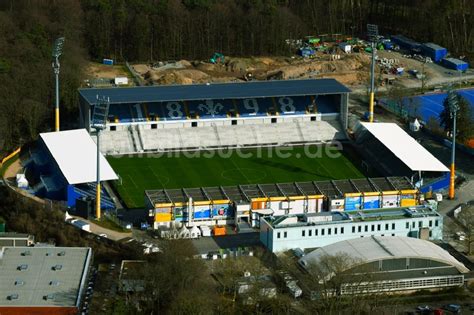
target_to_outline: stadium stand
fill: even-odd
[[[167,128],[149,129],[141,125],[133,126],[128,129],[114,132],[104,132],[101,151],[107,154],[120,154],[137,152],[143,149],[144,152],[178,150],[211,149],[230,147],[251,147],[267,145],[282,145],[308,143],[316,143],[334,140],[343,140],[345,136],[338,121],[321,121],[307,122],[296,120],[277,124],[224,125],[194,128]],[[138,139],[133,141],[135,132]],[[136,141],[140,145],[135,145]]]
[[[96,198],[96,177],[97,153],[95,144],[85,129],[78,129],[58,132],[41,133],[40,138],[22,159],[22,164],[26,170],[26,175],[30,184],[31,193],[39,197],[63,201],[69,207],[74,207],[78,199],[83,197]],[[119,179],[105,158],[101,155],[100,160],[102,182]],[[101,204],[102,209],[115,209],[115,204],[103,186]],[[123,134],[119,133],[120,137],[113,140],[117,145],[124,142]],[[124,144],[121,149],[125,148]]]
[[[86,129],[91,130],[89,117],[98,95],[108,96],[110,100],[107,130],[102,131],[101,152],[115,155],[155,151],[212,149],[228,147],[249,147],[263,145],[281,145],[328,141],[345,138],[343,130],[347,127],[347,101],[349,90],[332,78],[313,80],[259,81],[246,83],[209,84],[182,86],[162,86],[126,88],[79,89],[80,101],[81,123]]]

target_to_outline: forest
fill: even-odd
[[[319,34],[344,34],[351,36],[364,37],[367,22],[378,24],[382,34],[403,34],[422,42],[431,41],[446,47],[455,55],[465,55],[472,59],[474,52],[474,1],[464,0],[420,0],[416,1],[400,0],[147,0],[86,0],[78,1],[40,0],[0,0],[0,152],[6,152],[37,137],[39,132],[49,131],[52,127],[54,96],[54,78],[51,66],[51,48],[55,38],[65,36],[66,42],[61,60],[61,105],[62,129],[75,126],[77,111],[77,89],[84,78],[82,72],[83,66],[87,60],[99,61],[103,58],[112,58],[118,61],[141,62],[180,59],[207,59],[215,51],[234,56],[285,55],[291,54],[284,40]]]

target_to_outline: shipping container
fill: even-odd
[[[443,58],[441,62],[443,66],[444,66],[447,68],[459,71],[463,71],[467,70],[469,66],[468,63],[459,59],[451,58]]]
[[[339,44],[339,48],[346,53],[351,53],[352,51],[352,46],[349,44],[345,42]]]
[[[393,45],[391,41],[387,40],[384,40],[383,43],[384,49],[387,50],[391,50],[393,49]]]
[[[106,65],[113,65],[114,63],[115,62],[111,59],[108,59],[104,58],[103,60],[103,64]]]
[[[128,78],[126,77],[115,77],[114,80],[114,84],[117,85],[128,85]]]
[[[422,51],[421,50],[421,44],[417,42],[402,35],[396,35],[391,37],[391,41],[396,44],[400,46],[402,48],[416,52]]]
[[[306,48],[300,48],[299,50],[299,54],[303,57],[311,57],[315,55],[315,50],[314,50],[310,48],[304,47]]]
[[[432,43],[424,43],[421,47],[422,51],[424,55],[431,58],[433,62],[440,62],[447,54],[447,49],[436,44]]]

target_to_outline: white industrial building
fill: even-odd
[[[424,289],[438,289],[448,287],[462,286],[464,282],[464,274],[470,270],[439,246],[429,241],[404,237],[389,237],[371,236],[372,237],[357,238],[338,242],[315,250],[299,260],[299,264],[313,276],[327,275],[330,277],[339,276],[338,287],[331,288],[335,292],[326,292],[330,294],[351,294],[377,292],[410,291]],[[322,262],[327,257],[348,257],[341,267],[340,273],[336,275],[332,270],[325,270]]]
[[[359,211],[353,213],[336,211],[298,215],[291,215],[264,217],[260,218],[260,240],[271,252],[280,252],[296,248],[307,249],[323,247],[340,241],[358,238],[376,236],[399,236],[435,240],[442,240],[443,217],[429,206],[414,206],[416,207],[383,209]]]

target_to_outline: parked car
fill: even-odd
[[[432,311],[431,307],[430,307],[426,305],[427,306],[417,306],[416,311],[421,314],[430,314]]]
[[[461,306],[457,304],[450,304],[443,306],[443,310],[444,309],[450,312],[455,313],[460,313],[461,311]]]

